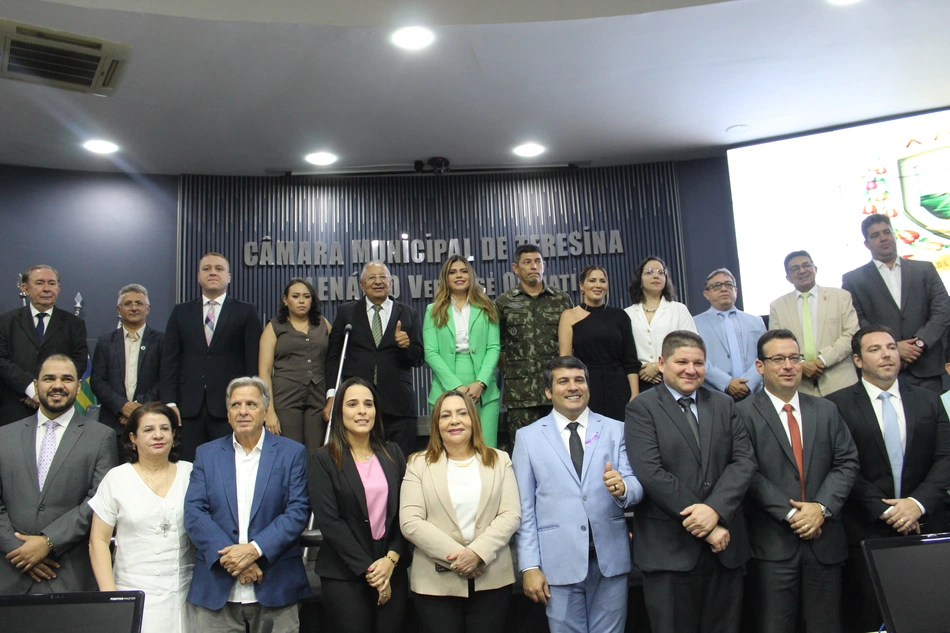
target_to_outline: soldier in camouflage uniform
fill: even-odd
[[[558,324],[562,312],[573,307],[571,299],[563,292],[548,286],[543,281],[544,264],[539,247],[530,243],[517,247],[512,268],[521,282],[495,300],[500,319],[502,355],[503,360],[501,364],[505,376],[504,403],[507,408],[507,421],[510,440],[512,447],[517,430],[549,414],[553,407],[545,395],[544,369],[550,360],[558,356]]]

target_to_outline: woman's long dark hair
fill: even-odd
[[[630,298],[633,304],[641,303],[644,299],[644,295],[642,283],[642,274],[648,262],[652,261],[656,261],[660,263],[666,272],[666,283],[662,291],[661,296],[670,302],[677,301],[677,297],[675,289],[668,266],[661,258],[651,255],[642,260],[637,267],[629,286],[629,292]]]
[[[371,447],[377,455],[381,455],[393,463],[393,459],[386,448],[385,436],[377,392],[371,383],[361,377],[351,377],[342,383],[335,395],[332,410],[332,425],[327,450],[338,470],[342,470],[343,464],[343,456],[350,448],[342,418],[342,413],[347,391],[351,386],[358,385],[366,387],[370,391],[374,403],[375,417],[373,428],[371,429],[369,439]]]
[[[311,296],[311,306],[308,315],[310,325],[319,325],[322,318],[322,314],[320,308],[320,303],[317,297],[316,291],[310,282],[303,278],[295,277],[288,282],[285,287],[282,296],[284,300],[288,298],[290,288],[296,284],[304,284]],[[282,300],[277,315],[277,319],[279,323],[286,323],[289,318],[289,308]]]

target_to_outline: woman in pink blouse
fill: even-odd
[[[329,630],[341,633],[398,633],[402,631],[408,584],[403,558],[407,545],[401,534],[398,521],[400,483],[406,470],[406,459],[396,444],[385,442],[376,392],[367,381],[354,376],[342,384],[333,403],[332,426],[328,444],[309,456],[309,494],[317,528],[321,530],[324,539],[315,563],[315,573],[321,577],[323,601],[328,617]]]

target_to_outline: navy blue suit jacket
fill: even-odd
[[[126,362],[125,343],[125,329],[121,327],[99,337],[93,355],[90,381],[92,389],[101,406],[99,417],[101,423],[118,428],[119,424],[118,419],[121,408],[128,402],[125,384]],[[164,333],[146,325],[141,332],[136,391],[132,400],[141,404],[159,400],[159,375]]]
[[[263,581],[255,586],[257,601],[265,607],[278,607],[292,604],[310,596],[310,590],[298,543],[310,514],[307,492],[306,450],[302,444],[264,431],[265,435],[254,492],[248,529],[248,541],[255,541],[264,554],[256,561],[263,573]],[[239,534],[235,457],[232,434],[199,446],[184,504],[184,523],[189,536],[196,547],[196,563],[188,601],[204,608],[218,610],[224,606],[236,580],[219,563],[219,551],[238,542]]]

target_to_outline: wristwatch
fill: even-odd
[[[820,503],[818,503],[819,506],[824,517],[825,518],[830,518],[832,517],[832,513],[827,509],[827,507]]]
[[[919,348],[922,350],[926,350],[926,344],[921,339],[917,339],[914,344]]]

